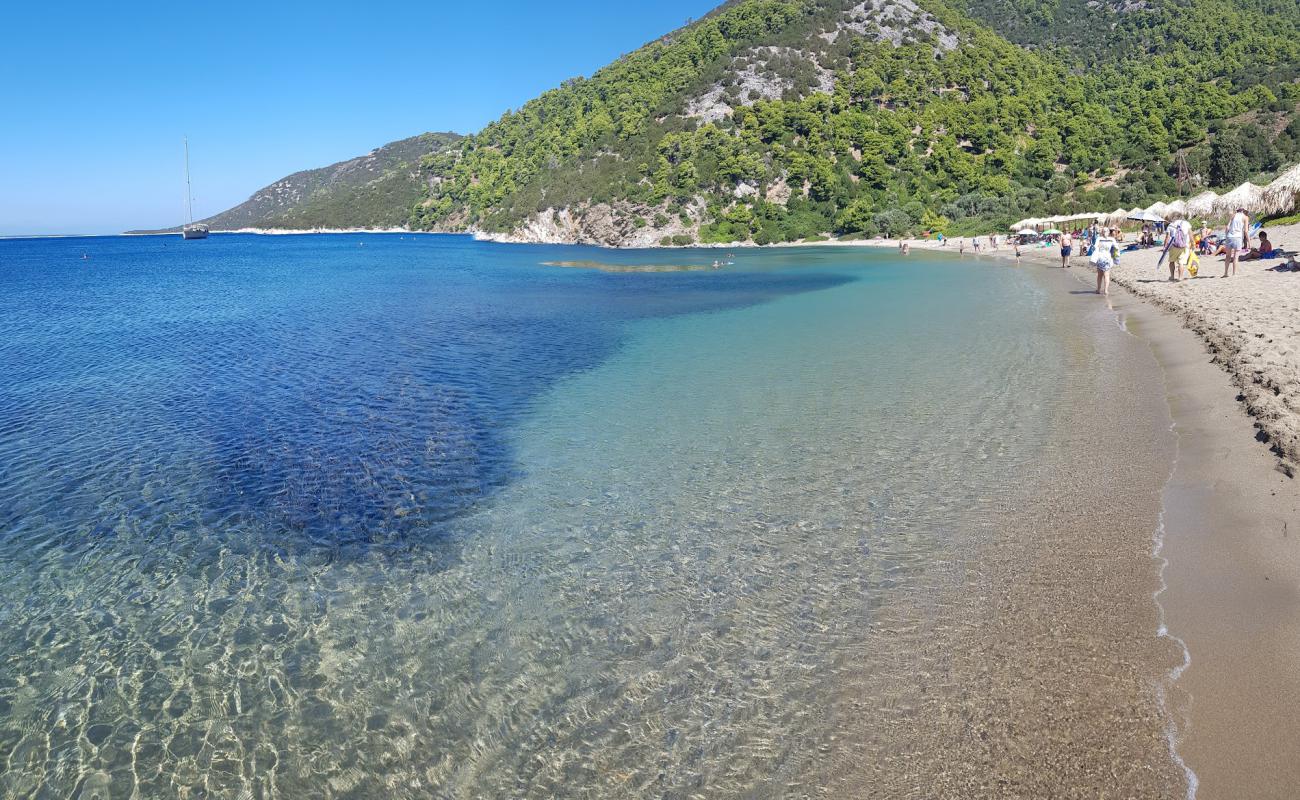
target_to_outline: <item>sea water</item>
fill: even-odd
[[[833,248],[632,252],[479,243],[462,236],[214,236],[201,242],[162,237],[0,241],[0,788],[13,797],[746,797],[814,794],[842,732],[877,723],[839,688],[872,673],[903,670],[935,610],[928,605],[988,534],[987,509],[1013,495],[1050,436],[1045,399],[1062,381],[1062,342],[1052,329],[1042,287],[1019,270],[944,256]]]

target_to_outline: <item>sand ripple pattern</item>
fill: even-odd
[[[364,259],[342,238],[329,244],[241,243],[244,260],[160,275],[153,261],[121,268],[139,281],[110,301],[90,295],[6,327],[0,498],[0,792],[13,797],[359,798],[872,796],[871,765],[893,764],[929,713],[915,693],[915,667],[936,642],[960,641],[942,622],[1050,440],[1062,355],[1038,290],[1013,273],[977,275],[919,260],[905,269],[847,254],[753,255],[752,271],[729,278],[532,273],[459,241],[414,258],[368,240]],[[218,266],[217,291],[168,317],[189,281]],[[26,273],[5,302],[28,309],[47,282]],[[418,270],[436,256],[463,269]],[[154,304],[132,296],[159,282]],[[105,337],[104,319],[120,317],[121,331]]]

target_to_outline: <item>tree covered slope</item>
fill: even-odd
[[[405,226],[412,206],[423,197],[426,187],[418,165],[422,157],[455,146],[461,137],[453,133],[427,133],[385,145],[365,155],[321,168],[294,173],[256,192],[244,203],[203,221],[214,230],[236,230],[246,228],[277,229],[345,228],[387,228]]]
[[[1300,4],[1286,0],[732,0],[704,18],[648,44],[585,79],[569,80],[448,149],[425,156],[420,163],[428,188],[408,220],[415,227],[443,230],[473,229],[515,238],[643,245],[700,241],[782,241],[825,234],[896,234],[923,229],[958,231],[1001,222],[1026,213],[1108,208],[1174,195],[1180,163],[1209,183],[1225,183],[1277,168],[1299,153]]]

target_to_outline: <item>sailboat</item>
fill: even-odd
[[[187,136],[184,140],[185,146],[185,153],[187,200],[187,210],[189,222],[183,226],[182,233],[183,239],[206,239],[209,234],[209,228],[206,224],[200,223],[196,224],[193,220],[192,203],[192,197],[189,162],[188,141]]]

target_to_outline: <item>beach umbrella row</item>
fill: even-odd
[[[1146,222],[1164,222],[1175,214],[1200,218],[1231,216],[1240,207],[1252,215],[1272,215],[1285,214],[1300,209],[1300,163],[1285,171],[1266,187],[1247,182],[1220,196],[1213,191],[1206,190],[1187,200],[1178,199],[1170,203],[1158,202],[1147,208],[1117,209],[1110,213],[1085,213],[1026,219],[1016,222],[1010,229],[1017,231],[1079,220],[1096,220],[1105,225],[1117,225],[1127,220]]]

